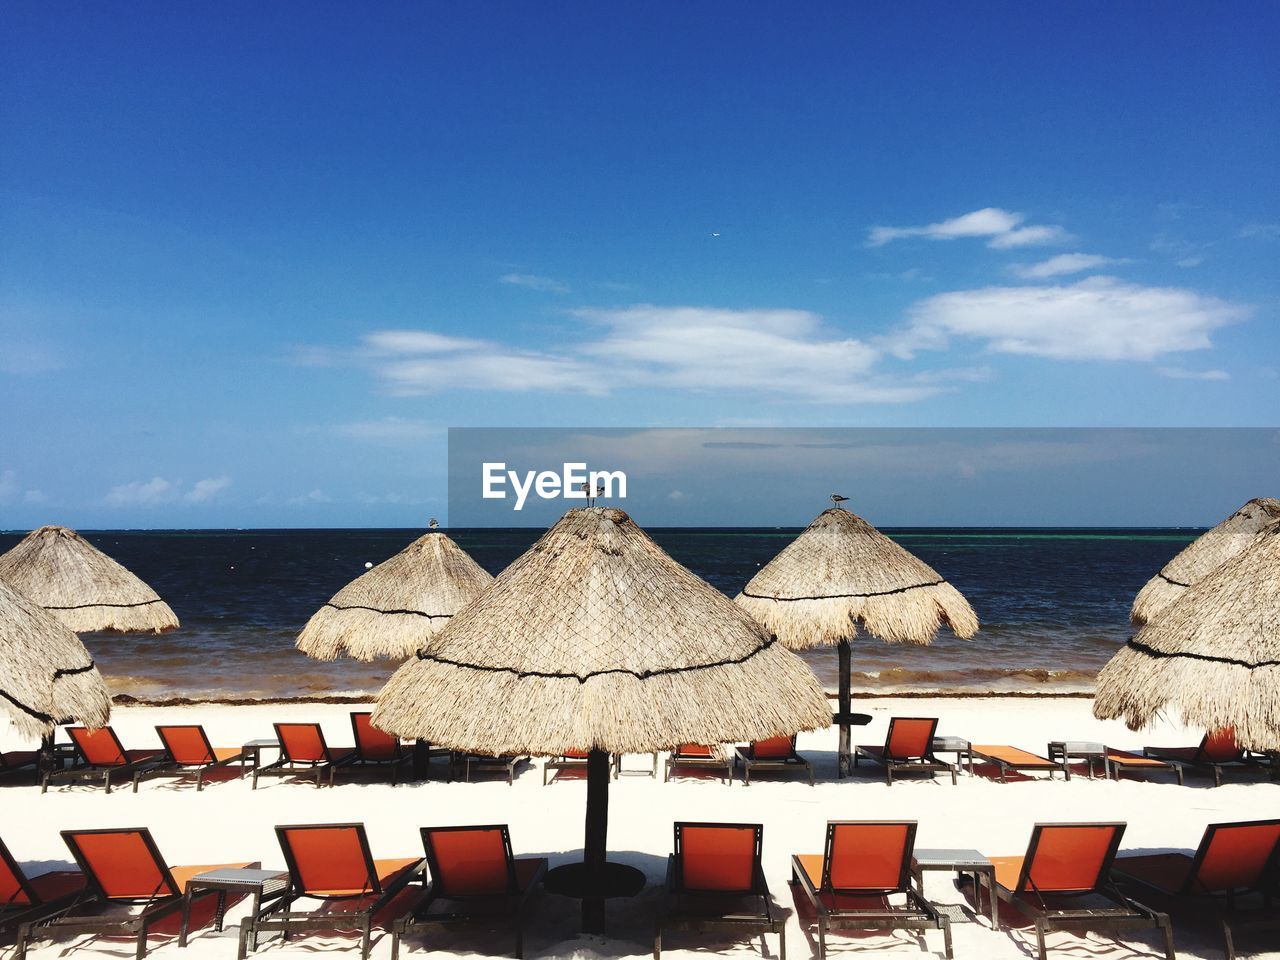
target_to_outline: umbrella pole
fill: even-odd
[[[841,639],[838,644],[839,679],[838,698],[839,711],[838,776],[843,777],[850,774],[851,732],[849,721],[851,710],[851,649],[848,639]]]
[[[604,890],[605,878],[610,772],[609,753],[594,748],[588,753],[587,770],[587,797],[585,827],[584,859],[587,881],[594,890]],[[605,931],[605,899],[601,896],[587,896],[582,901],[582,929],[584,933],[603,935]]]

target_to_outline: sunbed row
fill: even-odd
[[[312,777],[316,785],[333,784],[339,771],[358,768],[382,770],[397,784],[411,764],[442,756],[449,759],[449,776],[470,780],[476,771],[498,771],[512,784],[518,767],[530,758],[514,756],[491,757],[457,753],[420,744],[410,748],[372,725],[370,712],[351,712],[354,747],[331,748],[317,723],[276,723],[274,740],[255,740],[240,746],[216,747],[200,725],[156,725],[161,749],[127,749],[112,728],[67,727],[68,740],[56,763],[41,766],[38,752],[0,754],[0,772],[28,770],[39,779],[42,791],[59,782],[86,780],[101,782],[109,794],[113,785],[131,781],[134,792],[142,780],[160,777],[195,778],[196,789],[202,791],[207,774],[234,765],[239,777],[251,776],[255,790],[261,777],[283,775]],[[1204,773],[1220,784],[1226,774],[1237,771],[1280,773],[1276,758],[1241,750],[1230,729],[1207,734],[1198,746],[1185,748],[1145,747],[1142,754],[1087,742],[1054,741],[1043,756],[1009,744],[980,744],[936,735],[937,718],[891,718],[885,744],[854,747],[854,766],[867,761],[881,768],[888,785],[901,773],[944,773],[955,783],[965,764],[973,774],[975,761],[990,766],[1004,783],[1010,773],[1060,773],[1069,781],[1073,762],[1084,763],[1091,777],[1099,765],[1106,777],[1168,770],[1183,784],[1185,772]],[[741,746],[682,744],[665,758],[664,779],[691,770],[716,772],[731,783],[739,767],[748,786],[753,772],[799,771],[815,784],[813,764],[797,751],[795,736],[781,736]],[[543,782],[553,773],[587,766],[586,751],[574,751],[544,761]],[[263,750],[276,749],[279,755],[273,762],[262,763]],[[621,756],[612,758],[614,776],[622,774]],[[657,774],[658,754],[652,754],[652,771],[637,771]],[[938,756],[949,751],[957,757],[953,763]]]
[[[258,860],[194,866],[169,866],[146,828],[67,830],[61,834],[80,869],[29,877],[0,842],[0,929],[16,932],[15,960],[23,960],[29,944],[88,935],[133,937],[137,960],[146,957],[150,937],[169,936],[185,947],[190,931],[211,924],[221,931],[228,902],[253,897],[239,931],[239,960],[268,936],[317,931],[353,931],[361,937],[361,958],[369,957],[375,926],[390,933],[392,960],[406,937],[416,941],[438,924],[476,921],[510,928],[520,958],[530,900],[548,870],[546,857],[515,857],[506,825],[428,827],[420,830],[423,852],[395,859],[374,859],[362,824],[307,824],[275,827],[286,870],[262,870]],[[792,855],[790,881],[801,927],[825,959],[828,934],[834,929],[940,931],[945,955],[952,957],[951,918],[924,896],[922,870],[941,866],[960,875],[958,884],[971,900],[973,921],[989,916],[993,929],[1000,929],[999,903],[1034,923],[1040,959],[1046,956],[1045,935],[1050,931],[1155,929],[1167,960],[1175,958],[1170,912],[1193,902],[1213,905],[1229,959],[1237,931],[1278,921],[1270,906],[1280,880],[1280,820],[1211,824],[1193,853],[1118,855],[1124,823],[1053,823],[1034,826],[1025,854],[966,860],[962,851],[917,850],[915,821],[828,821],[822,853]],[[664,936],[673,931],[731,930],[748,936],[775,934],[785,960],[785,915],[773,901],[762,867],[762,824],[677,822],[665,882],[665,897],[654,926],[654,956],[660,958]]]

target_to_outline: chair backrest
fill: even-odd
[[[715,757],[715,751],[711,746],[698,744],[679,744],[675,750],[675,755],[680,758],[695,759],[711,759]]]
[[[147,901],[157,898],[178,896],[182,893],[148,830],[144,828],[105,829],[61,831],[62,836],[91,886],[107,899],[125,901]]]
[[[1063,823],[1059,824],[1038,824],[1034,827],[1017,886],[1017,893],[1082,893],[1097,890],[1107,882],[1112,864],[1126,825],[1122,823]]]
[[[382,893],[381,888],[363,824],[357,823],[339,824],[286,825],[275,828],[290,875],[291,887],[295,894],[318,898],[341,898]]]
[[[290,762],[313,763],[329,762],[330,757],[323,733],[318,723],[274,723],[283,756]]]
[[[886,739],[884,754],[886,758],[897,760],[908,760],[921,758],[930,753],[933,738],[938,722],[938,718],[892,718]]]
[[[745,894],[761,892],[761,859],[763,824],[676,822],[674,826],[675,838],[675,862],[674,881],[679,892],[690,893]]]
[[[401,757],[401,745],[399,739],[372,725],[370,712],[352,712],[350,716],[358,755],[364,760],[391,760]]]
[[[840,892],[890,892],[907,890],[910,878],[910,867],[917,827],[915,821],[829,821],[827,827],[822,882],[823,889]]]
[[[157,725],[155,729],[171,759],[180,765],[193,766],[214,763],[216,759],[212,746],[202,726],[198,725]]]
[[[507,825],[482,825],[474,826],[421,828],[421,835],[434,891],[445,897],[493,896],[517,892],[517,881],[515,867]]]
[[[1254,889],[1260,886],[1280,857],[1280,819],[1209,824],[1193,860],[1193,868],[1188,876],[1186,893],[1204,893]]]
[[[119,766],[128,763],[128,757],[120,740],[110,726],[92,730],[78,725],[65,728],[77,751],[85,762],[97,766]]]
[[[790,736],[778,736],[754,742],[750,745],[749,756],[756,760],[776,760],[787,759],[795,754],[796,735]]]
[[[1236,741],[1234,728],[1228,727],[1206,733],[1199,747],[1197,759],[1217,763],[1228,762],[1243,759],[1244,753]]]
[[[29,905],[41,902],[37,892],[31,887],[25,874],[4,843],[0,839],[0,910],[13,905]]]
[[[589,757],[589,750],[583,749],[577,749],[575,750],[567,750],[561,755],[563,759],[576,760],[587,760]]]

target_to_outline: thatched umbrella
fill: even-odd
[[[687,742],[717,743],[782,735],[826,725],[830,717],[820,685],[810,670],[729,599],[668,556],[621,509],[590,507],[571,510],[495,580],[490,589],[456,616],[417,657],[400,667],[380,694],[373,722],[401,737],[426,739],[455,749],[493,754],[555,755],[574,750],[589,750],[584,864],[567,867],[584,878],[583,925],[586,932],[603,932],[603,897],[618,868],[605,863],[610,753],[655,751]]]
[[[1255,536],[1247,546],[1193,586],[1162,611],[1158,620],[1140,630],[1099,673],[1093,713],[1101,719],[1123,718],[1132,730],[1148,724],[1165,705],[1177,706],[1184,721],[1212,730],[1233,728],[1240,746],[1261,751],[1280,751],[1280,524],[1277,520]]]
[[[1183,549],[1143,586],[1133,602],[1131,617],[1134,624],[1141,626],[1152,621],[1184,591],[1202,579],[1249,545],[1257,533],[1270,523],[1280,518],[1280,500],[1269,498],[1255,498]]]
[[[432,530],[394,556],[353,580],[312,616],[297,639],[297,647],[307,655],[322,660],[334,660],[344,652],[357,659],[393,658],[402,660],[410,656],[446,625],[452,616],[492,583],[493,578],[446,534]]]
[[[37,603],[76,633],[100,631],[161,633],[178,628],[179,622],[171,608],[142,580],[73,531],[62,526],[48,525],[33,531],[18,544],[0,557],[0,578]]]
[[[58,723],[79,722],[94,728],[106,725],[110,712],[110,701],[105,684],[88,652],[75,634],[38,605],[0,580],[0,709],[7,713],[18,730],[26,736],[48,738]]]
[[[851,639],[855,637],[859,622],[867,632],[889,643],[929,644],[943,623],[961,638],[968,639],[978,630],[978,620],[967,600],[935,571],[854,513],[838,506],[823,511],[802,534],[760,570],[735,599],[792,651],[837,644],[839,660],[839,771],[847,772],[850,751],[851,697]]]

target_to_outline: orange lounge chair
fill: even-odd
[[[676,822],[674,826],[675,852],[669,857],[664,902],[655,925],[654,958],[660,960],[664,932],[674,929],[698,931],[719,930],[756,934],[775,933],[779,939],[779,957],[786,960],[785,917],[775,913],[761,863],[763,826],[758,824]]]
[[[202,791],[205,776],[209,771],[240,762],[242,776],[245,757],[243,747],[213,747],[202,725],[157,725],[155,729],[165,747],[165,753],[161,763],[155,767],[134,773],[135,784],[140,779],[160,776],[181,777],[195,773],[197,792]]]
[[[1104,756],[1106,771],[1114,780],[1120,780],[1123,773],[1148,773],[1160,770],[1168,770],[1174,773],[1180,786],[1184,784],[1183,768],[1175,762],[1115,748],[1107,747]]]
[[[903,771],[950,772],[953,785],[957,784],[957,767],[938,758],[933,752],[932,746],[938,720],[934,718],[896,718],[891,718],[884,746],[855,746],[853,750],[853,766],[857,768],[860,757],[884,766],[887,785],[892,785],[894,773]]]
[[[549,758],[543,762],[543,783],[545,787],[549,783],[549,771],[558,771],[568,769],[580,769],[585,771],[587,766],[589,751],[585,750],[570,750],[554,758]]]
[[[751,743],[747,748],[735,748],[735,766],[740,763],[743,769],[744,785],[749,786],[752,770],[801,770],[807,774],[810,785],[814,785],[814,773],[811,763],[796,751],[796,735],[787,736],[779,736]]]
[[[430,876],[426,892],[413,911],[392,927],[392,960],[398,960],[400,939],[428,925],[475,921],[513,925],[515,930],[515,958],[523,957],[523,934],[527,904],[532,891],[542,882],[549,862],[545,857],[514,858],[507,825],[483,825],[422,828],[421,834]],[[433,910],[437,906],[445,906],[444,910]]]
[[[328,747],[319,723],[275,723],[274,726],[280,746],[280,757],[274,763],[254,768],[251,787],[256,790],[260,776],[280,776],[297,775],[303,772],[314,772],[316,788],[323,786],[322,777],[327,774],[328,783],[332,787],[336,768],[354,761],[355,750],[332,750]]]
[[[823,855],[796,854],[792,858],[792,885],[799,884],[813,908],[818,922],[818,960],[825,960],[827,935],[830,929],[898,929],[917,930],[940,929],[943,934],[945,957],[953,957],[950,923],[912,884],[911,865],[917,824],[913,821],[828,821]],[[903,896],[903,904],[890,903],[890,896]]]
[[[69,905],[85,889],[84,875],[78,871],[61,871],[49,872],[29,878],[4,844],[0,840],[0,932],[35,922]]]
[[[456,778],[456,774],[460,771],[464,782],[471,782],[473,772],[501,772],[506,778],[509,786],[513,786],[517,768],[531,758],[513,755],[490,755],[470,753],[454,753],[451,758],[449,778],[450,783]]]
[[[135,957],[140,960],[146,956],[148,932],[157,921],[189,905],[185,893],[187,883],[196,875],[218,868],[258,868],[258,862],[168,867],[146,827],[61,831],[87,882],[85,892],[57,914],[21,928],[13,960],[23,960],[29,941],[60,940],[88,933],[102,935],[132,934],[136,939]],[[105,912],[110,907],[126,907],[128,912]]]
[[[1046,960],[1045,934],[1050,930],[1158,928],[1163,934],[1166,960],[1176,960],[1169,917],[1122,895],[1109,876],[1126,825],[1122,823],[1035,824],[1025,856],[990,857],[994,867],[994,892],[988,887],[987,896],[995,895],[1035,922],[1039,960]],[[991,883],[983,876],[979,882]]]
[[[1210,902],[1215,905],[1228,960],[1234,960],[1235,953],[1232,922],[1237,918],[1237,900],[1258,895],[1263,909],[1258,916],[1236,925],[1237,929],[1278,925],[1280,918],[1271,909],[1272,885],[1280,865],[1280,819],[1208,824],[1195,854],[1175,853],[1118,856],[1113,867],[1113,875],[1122,881],[1155,892],[1169,900]]]
[[[52,782],[85,778],[101,778],[106,794],[111,792],[113,778],[118,782],[122,777],[134,775],[160,763],[164,755],[162,750],[126,750],[110,725],[96,730],[75,726],[66,728],[75,750],[78,761],[69,768],[46,770],[41,777],[41,792],[45,793]],[[135,776],[132,791],[137,792],[138,781]]]
[[[402,769],[412,761],[412,754],[404,750],[399,739],[372,725],[370,712],[355,711],[350,714],[355,746],[354,755],[347,765],[390,769],[393,784],[399,784]]]
[[[664,782],[669,782],[673,769],[683,768],[690,769],[707,769],[721,771],[731,786],[734,778],[732,762],[718,746],[694,744],[681,744],[674,749],[667,758],[664,769]]]
[[[974,744],[971,749],[974,757],[995,765],[998,769],[1000,781],[1005,783],[1008,771],[1027,772],[1047,772],[1051,780],[1055,772],[1062,772],[1066,780],[1070,781],[1071,773],[1065,759],[1048,758],[1008,745],[984,745]]]
[[[1171,761],[1188,770],[1212,775],[1215,787],[1221,785],[1224,771],[1233,770],[1254,770],[1262,768],[1257,759],[1251,756],[1237,744],[1233,727],[1206,733],[1198,747],[1144,747],[1143,754],[1148,757]]]
[[[372,929],[375,922],[390,926],[412,908],[412,902],[403,905],[392,917],[383,917],[386,908],[413,882],[421,880],[426,861],[421,857],[373,860],[362,823],[276,826],[275,830],[289,870],[289,885],[284,894],[241,923],[238,959],[244,960],[251,946],[256,950],[260,933],[278,930],[286,940],[291,933],[302,930],[357,930],[362,936],[361,957],[366,960],[370,954]],[[292,908],[299,899],[319,900],[319,907],[310,911],[297,911]]]

